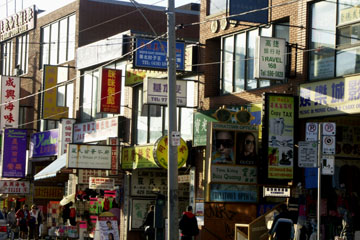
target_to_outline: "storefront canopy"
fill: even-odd
[[[34,180],[38,180],[53,177],[55,177],[58,172],[63,168],[66,166],[66,154],[63,154],[58,158],[34,176]]]

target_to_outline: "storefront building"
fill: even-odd
[[[357,203],[357,189],[351,176],[356,176],[358,156],[358,133],[354,123],[358,121],[358,74],[356,57],[357,45],[354,29],[359,20],[354,2],[340,0],[335,3],[320,1],[285,2],[281,1],[262,1],[244,6],[236,1],[230,1],[226,4],[219,1],[201,1],[200,21],[207,22],[200,25],[200,43],[204,45],[201,52],[201,70],[200,101],[203,107],[195,114],[194,142],[199,144],[198,150],[202,152],[196,161],[198,165],[204,164],[206,169],[197,176],[203,179],[205,184],[198,183],[195,198],[196,203],[204,202],[204,225],[201,232],[201,239],[234,239],[236,235],[235,223],[250,224],[250,239],[262,239],[267,237],[266,231],[262,232],[255,223],[266,212],[282,202],[288,202],[294,222],[298,224],[297,235],[303,230],[310,236],[316,229],[317,177],[317,163],[303,158],[304,145],[310,141],[308,123],[332,122],[336,124],[336,134],[324,140],[323,149],[321,187],[321,235],[328,240],[341,235],[341,220],[345,219],[347,231],[354,235],[359,229]],[[242,109],[251,113],[251,104],[260,104],[261,121],[251,124],[247,121],[238,121],[237,113]],[[258,156],[256,161],[242,154],[247,139],[250,132],[255,136]],[[233,151],[228,160],[221,160],[214,155],[218,146],[225,143],[221,132],[227,131],[227,143]],[[244,168],[255,167],[256,176],[252,182],[243,182]],[[225,175],[231,169],[240,169],[241,174]],[[246,237],[249,232],[242,230]],[[262,130],[256,132],[255,126]],[[221,210],[222,214],[214,214]],[[250,14],[245,12],[255,10]]]

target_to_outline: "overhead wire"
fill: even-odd
[[[78,77],[65,81],[55,86],[21,98],[15,99],[11,101],[4,103],[0,104],[0,106],[19,101],[35,96],[59,87],[64,86],[74,81],[78,78],[86,75],[90,73],[85,73]],[[196,24],[201,25],[199,24],[204,24],[211,21],[216,20],[227,18],[234,16],[238,16],[248,14],[246,13],[251,13],[264,10],[282,6],[294,3],[303,0],[295,0],[277,5],[274,5],[264,8],[253,10],[239,14],[235,14],[230,16],[222,17],[220,18],[208,19],[204,21],[198,22]],[[139,49],[153,42],[165,37],[168,33],[164,33],[145,44],[121,56],[110,61],[106,62],[100,66],[90,71],[91,73],[100,69],[101,68],[113,63],[135,52]],[[191,24],[181,24],[174,27],[177,29],[195,25],[195,23]],[[191,64],[194,66],[217,64],[223,63],[224,61],[217,62],[198,64]],[[21,124],[21,125],[25,125],[40,121],[44,119],[38,119],[34,121]],[[313,51],[317,51],[321,48],[316,48],[312,49],[302,50],[310,52]],[[256,58],[249,58],[245,59],[241,59],[240,61],[245,61],[250,60]],[[238,61],[240,60],[231,60],[231,62]],[[83,106],[79,106],[80,109]],[[284,53],[287,54],[292,54],[290,53]],[[85,29],[81,31],[85,31]]]

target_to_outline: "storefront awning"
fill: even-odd
[[[63,168],[66,166],[66,154],[64,154],[62,155],[50,164],[39,172],[39,173],[34,176],[34,180],[38,180],[53,177],[55,177],[58,172]]]

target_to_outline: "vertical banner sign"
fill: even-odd
[[[99,112],[116,114],[120,113],[120,109],[121,87],[121,70],[107,69],[103,68],[101,72],[101,85],[99,89],[99,95],[98,108],[97,108]]]
[[[58,120],[62,118],[67,118],[68,116],[68,107],[57,106],[57,89],[55,86],[57,85],[58,73],[58,68],[59,67],[55,66],[44,65],[44,75],[43,80],[44,78],[43,87],[44,91],[43,98],[43,114],[42,114],[44,119],[49,119]]]
[[[27,137],[27,129],[4,129],[4,139],[2,153],[2,160],[3,158],[2,164],[1,177],[17,178],[24,178],[25,176],[26,159]]]
[[[293,175],[294,133],[294,99],[292,96],[278,95],[268,95],[267,101],[268,107],[268,147],[267,151],[268,161],[268,178],[281,179],[292,179]]]
[[[58,152],[58,156],[62,156],[61,155],[66,153],[67,149],[67,144],[72,143],[73,133],[74,123],[75,125],[76,120],[74,119],[61,119],[59,125]]]
[[[111,170],[109,171],[110,175],[118,175],[118,161],[119,149],[118,151],[119,146],[119,142],[118,138],[109,138],[108,141],[108,145],[112,146],[111,147]]]
[[[1,76],[1,103],[5,105],[1,105],[1,124],[0,129],[7,128],[13,128],[18,126],[19,105],[19,101],[17,101],[20,97],[20,77],[15,77]]]

